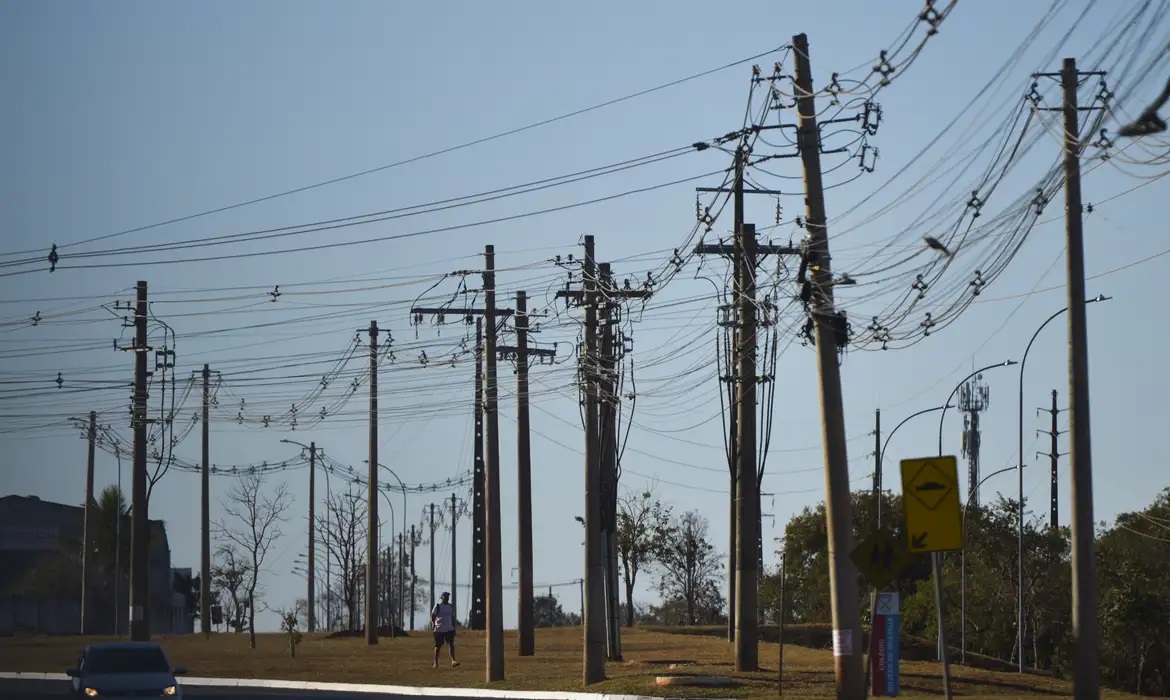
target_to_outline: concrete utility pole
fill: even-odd
[[[1059,436],[1065,432],[1059,429],[1058,417],[1062,410],[1058,406],[1058,392],[1054,389],[1051,393],[1051,408],[1042,408],[1037,410],[1049,413],[1051,421],[1050,431],[1036,431],[1041,434],[1046,434],[1050,436],[1050,452],[1046,454],[1050,459],[1050,512],[1049,527],[1055,530],[1059,525],[1059,501],[1058,497],[1059,479],[1058,469],[1059,465],[1059,459],[1064,453],[1059,453]]]
[[[474,442],[472,504],[472,564],[471,607],[466,626],[474,631],[487,628],[488,541],[487,535],[488,519],[488,470],[485,449],[489,447],[485,427],[485,416],[489,415],[485,394],[485,359],[488,355],[484,331],[485,321],[489,311],[485,308],[478,308],[412,307],[411,312],[415,324],[421,323],[423,315],[442,316],[462,315],[469,324],[472,317],[476,317]],[[513,315],[513,310],[494,307],[494,288],[491,294],[493,319]],[[494,358],[497,353],[495,329],[489,334],[492,345],[490,356]],[[494,380],[496,368],[495,359],[487,359],[487,364]],[[484,271],[485,285],[485,296],[489,272],[494,287],[494,270]],[[498,413],[494,417],[496,428],[496,448],[498,457]],[[494,252],[488,258],[491,263],[485,267],[494,266]],[[487,251],[493,250],[493,246],[486,246]]]
[[[457,619],[457,536],[458,509],[456,496],[452,493],[451,498],[451,580],[450,584],[451,590],[451,602],[453,613],[453,621]]]
[[[96,411],[90,411],[87,433],[87,468],[86,472],[82,560],[81,623],[81,635],[89,634],[90,611],[91,557],[93,550],[94,522],[93,524],[95,453],[97,433]]]
[[[211,589],[210,585],[211,565],[210,500],[210,407],[211,403],[210,384],[211,371],[208,364],[204,364],[202,371],[203,390],[201,432],[201,558],[200,581],[200,611],[201,631],[205,637],[209,637],[211,628],[210,619],[210,607]],[[312,598],[308,603],[310,611],[309,615],[312,620]],[[313,576],[310,568],[309,577]]]
[[[756,242],[754,225],[744,223],[738,228],[737,241],[743,261],[738,270],[740,276],[735,285],[739,319],[737,371],[740,378],[738,400],[738,434],[737,515],[738,525],[737,542],[736,587],[738,604],[736,618],[735,662],[738,671],[750,671],[758,669],[758,562],[755,550],[758,546],[759,504],[756,452],[756,339],[757,325],[755,296]]]
[[[820,158],[820,141],[807,35],[799,34],[792,39],[796,66],[796,87],[799,118],[798,141],[804,172],[808,237],[805,263],[812,272],[811,301],[821,392],[826,488],[826,511],[833,628],[835,632],[834,655],[837,698],[862,698],[866,694],[863,658],[854,648],[862,641],[856,568],[849,556],[854,547],[845,425],[838,352],[846,342],[844,314],[835,308]]]
[[[498,346],[497,351],[502,359],[511,359],[515,361],[517,381],[517,474],[518,496],[518,643],[520,656],[534,656],[535,637],[534,626],[531,469],[529,390],[529,358],[534,357],[543,362],[544,357],[555,358],[555,349],[529,348],[529,335],[531,331],[527,309],[527,296],[525,291],[517,291],[515,315],[516,346]]]
[[[486,625],[485,605],[486,601],[486,536],[486,476],[484,450],[485,444],[484,428],[483,353],[483,318],[476,318],[475,375],[475,400],[473,463],[472,533],[472,564],[471,609],[469,613],[468,625],[471,630],[484,630]]]
[[[581,295],[585,310],[584,347],[580,362],[585,408],[584,414],[585,430],[585,531],[583,593],[583,684],[588,685],[604,680],[606,646],[604,604],[604,568],[601,553],[601,513],[600,474],[601,468],[598,423],[598,381],[597,314],[599,303],[594,237],[587,234],[584,238],[585,258],[582,265],[582,285]],[[567,296],[569,292],[558,292],[558,296]]]
[[[528,366],[529,349],[528,344],[529,324],[525,291],[517,291],[516,296],[516,310],[515,325],[517,341],[517,451],[518,518],[519,558],[518,617],[518,643],[520,656],[534,656],[535,635],[534,631],[532,513],[530,428]]]
[[[415,525],[410,525],[410,602],[409,621],[410,625],[409,629],[413,631],[415,627],[416,593],[416,580],[415,555],[418,542]]]
[[[876,525],[880,530],[882,523],[882,471],[881,452],[882,448],[881,441],[881,412],[879,407],[875,411],[875,449],[874,453],[875,465],[875,469],[873,479],[873,492],[875,504],[876,521]]]
[[[607,568],[606,563],[617,557],[604,555],[611,550],[609,533],[616,530],[617,444],[615,424],[617,399],[612,385],[615,363],[614,341],[611,337],[612,313],[617,306],[615,299],[648,297],[652,293],[647,289],[616,288],[610,276],[609,264],[596,264],[594,237],[587,234],[584,238],[585,257],[581,271],[582,289],[557,291],[556,297],[571,300],[585,309],[584,335],[586,344],[579,359],[583,394],[585,429],[585,574],[581,583],[583,596],[584,658],[583,676],[586,686],[605,679],[605,652],[620,660],[618,602],[606,594],[617,590],[611,574],[617,570]]]
[[[486,244],[484,253],[485,265],[483,276],[485,303],[484,321],[485,331],[485,405],[487,441],[485,466],[486,478],[485,500],[486,504],[486,574],[487,583],[486,620],[486,681],[492,682],[504,679],[504,660],[503,637],[501,515],[497,357],[497,327],[495,301],[494,246]]]
[[[602,303],[598,320],[598,411],[602,552],[605,574],[605,605],[607,660],[622,661],[620,633],[619,596],[617,590],[616,507],[617,502],[618,402],[616,379],[615,313],[620,312],[620,306],[612,303],[606,293],[614,288],[610,263],[600,263],[598,267],[599,287],[603,290],[600,296]]]
[[[733,317],[735,365],[729,372],[736,387],[735,400],[730,409],[732,415],[734,471],[732,477],[733,524],[729,569],[734,572],[729,587],[729,640],[735,642],[736,670],[758,669],[758,580],[761,551],[760,497],[756,437],[756,360],[757,328],[755,290],[756,265],[758,256],[792,254],[799,252],[787,246],[761,245],[757,242],[754,224],[744,224],[744,194],[780,195],[779,191],[744,187],[744,178],[748,157],[745,144],[741,143],[735,152],[733,188],[734,234],[733,244],[697,245],[695,251],[699,255],[717,254],[732,257],[735,295],[736,300],[730,313]],[[727,193],[728,189],[702,187],[697,192]]]
[[[309,633],[316,632],[316,608],[315,569],[316,562],[315,542],[316,538],[315,525],[315,487],[316,455],[315,442],[310,442],[309,451],[309,462],[308,547],[307,588],[308,603],[307,618],[307,625]]]
[[[133,404],[133,457],[132,482],[130,628],[130,641],[149,641],[151,635],[149,591],[150,573],[149,563],[150,539],[147,496],[147,379],[147,354],[152,349],[148,344],[147,317],[148,313],[147,282],[139,281],[136,288],[135,329],[135,345],[131,348],[135,355],[135,380]]]
[[[397,600],[398,606],[397,613],[398,627],[402,629],[406,627],[406,561],[406,532],[399,532],[398,537],[397,578]]]
[[[1081,77],[1106,76],[1104,71],[1078,71],[1075,58],[1064,58],[1060,73],[1035,73],[1033,77],[1060,78],[1064,104],[1059,108],[1037,108],[1063,112],[1065,133],[1064,170],[1066,205],[1066,248],[1069,355],[1069,434],[1070,478],[1072,494],[1070,519],[1072,535],[1071,549],[1074,651],[1072,664],[1074,695],[1078,700],[1096,700],[1100,695],[1098,595],[1094,548],[1093,503],[1087,325],[1082,218],[1080,155],[1084,145],[1080,137],[1079,112],[1093,108],[1079,106],[1078,88]],[[1024,618],[1021,592],[1017,640],[1020,671],[1023,672]],[[1023,571],[1021,546],[1020,566],[1021,582]],[[1104,102],[1109,98],[1098,95],[1098,99]]]
[[[599,453],[602,543],[605,572],[605,591],[608,659],[615,661],[622,661],[621,640],[619,561],[617,541],[617,514],[619,471],[619,451],[618,408],[621,398],[618,393],[617,376],[618,363],[625,353],[625,340],[618,337],[621,320],[621,300],[637,298],[645,299],[651,296],[650,289],[619,288],[614,281],[610,263],[599,263],[598,268],[598,285],[602,302],[598,319],[599,346],[598,397]]]
[[[369,387],[369,422],[367,512],[367,547],[366,590],[370,593],[366,596],[365,615],[365,635],[367,645],[376,645],[378,641],[377,591],[378,587],[378,505],[378,339],[379,329],[376,321],[371,321],[368,329],[370,370]]]
[[[429,511],[429,529],[430,533],[429,548],[430,561],[429,564],[429,602],[428,611],[433,610],[436,603],[435,578],[435,562],[436,544],[435,534],[436,530],[435,517],[436,504],[432,503],[428,505]]]
[[[1064,98],[1066,224],[1067,297],[1069,350],[1070,478],[1072,489],[1071,510],[1072,540],[1071,553],[1073,576],[1072,580],[1074,656],[1073,670],[1074,696],[1079,700],[1095,699],[1100,697],[1099,678],[1098,597],[1095,561],[1089,379],[1082,215],[1080,156],[1082,146],[1079,129],[1078,83],[1082,74],[1078,72],[1075,58],[1064,58],[1061,75]]]

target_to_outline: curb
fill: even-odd
[[[680,698],[563,691],[532,691],[467,688],[429,687],[279,680],[179,677],[179,684],[183,686],[201,687],[255,688],[331,692],[432,697],[489,698],[523,700],[681,700]],[[27,681],[68,681],[70,677],[61,673],[0,672],[0,680]]]

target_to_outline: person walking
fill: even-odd
[[[440,602],[435,605],[431,612],[431,619],[434,637],[434,655],[433,668],[438,668],[440,652],[444,643],[448,645],[451,661],[451,666],[456,667],[461,664],[456,660],[455,647],[455,636],[456,632],[453,607],[449,601],[451,595],[447,592],[442,592]]]

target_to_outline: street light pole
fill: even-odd
[[[921,410],[910,415],[905,418],[888,433],[877,457],[877,483],[878,497],[876,506],[877,522],[877,526],[881,528],[882,512],[882,502],[881,498],[884,455],[890,441],[899,428],[914,418],[931,412],[944,410],[950,406],[943,405]]]
[[[941,576],[942,570],[940,553],[934,551],[931,555],[935,582],[937,623],[938,627],[937,648],[938,659],[944,663],[944,673],[949,682],[949,662],[944,645],[944,605]],[[943,431],[946,409],[951,400],[963,385],[969,380],[985,371],[999,367],[1005,367],[1019,364],[1015,361],[1010,359],[1005,361],[986,366],[971,373],[958,382],[945,402],[940,415],[938,438],[938,457],[943,456]],[[947,695],[951,695],[948,686]],[[969,492],[966,500],[970,500]]]
[[[1023,429],[1024,377],[1027,357],[1034,342],[1042,331],[1049,323],[1069,310],[1067,306],[1050,315],[1035,331],[1027,345],[1021,361],[1018,380],[1018,461],[1017,465],[1018,477],[1018,506],[1017,519],[1018,553],[1017,608],[1017,636],[1016,645],[1018,672],[1024,673],[1024,594],[1023,590],[1024,572],[1024,493],[1023,474],[1024,462]],[[1086,304],[1110,300],[1113,297],[1099,296],[1086,300]]]
[[[280,439],[281,443],[296,445],[301,447],[309,452],[308,538],[307,595],[307,623],[308,633],[316,632],[315,595],[315,567],[316,563],[315,550],[316,531],[315,524],[315,488],[316,454],[315,442],[305,445],[298,442],[286,439]]]
[[[378,489],[378,493],[382,496],[390,510],[390,518],[388,519],[391,529],[390,536],[391,548],[396,535],[395,530],[395,521],[396,515],[394,506],[388,494],[383,489]],[[387,605],[387,616],[390,633],[391,638],[395,638],[397,629],[395,623],[394,618]],[[390,590],[392,573],[389,564],[389,557],[387,557],[387,565],[384,573],[388,592]],[[381,542],[385,540],[379,531],[379,539],[377,551],[381,552]],[[379,529],[382,522],[379,518]],[[399,568],[401,568],[401,562],[399,562]]]
[[[966,553],[967,535],[966,520],[970,498],[963,504],[962,515],[962,536],[963,548],[961,552],[961,662],[966,663]],[[994,476],[1011,471],[1017,467],[1010,466],[995,471],[983,477],[976,485],[976,491],[985,482]]]
[[[402,496],[402,532],[405,533],[408,527],[406,519],[407,515],[406,499],[407,491],[405,483],[394,470],[379,462],[377,466],[390,474],[398,483],[400,487]],[[399,568],[401,571],[402,563],[400,560]],[[368,460],[363,460],[364,463],[368,464]],[[392,631],[395,626],[391,624]],[[389,502],[389,497],[387,496],[387,502]]]

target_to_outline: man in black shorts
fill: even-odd
[[[431,612],[431,618],[434,636],[434,657],[433,668],[437,668],[441,649],[444,643],[448,645],[452,667],[460,666],[455,656],[455,631],[454,608],[449,601],[451,595],[447,592],[443,592],[439,603],[435,605]]]

